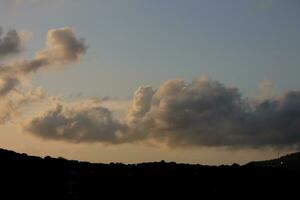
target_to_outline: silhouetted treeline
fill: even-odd
[[[144,199],[144,197],[152,197],[159,200],[160,195],[183,197],[190,199],[196,195],[199,197],[221,195],[247,197],[262,194],[269,196],[284,195],[290,194],[298,190],[298,183],[300,176],[300,169],[298,168],[300,161],[300,154],[295,154],[273,160],[260,162],[252,162],[242,166],[235,164],[228,166],[224,165],[220,166],[209,166],[201,165],[181,164],[173,162],[156,162],[136,164],[124,164],[120,163],[102,164],[96,164],[63,159],[47,157],[43,158],[31,156],[24,154],[18,154],[14,152],[5,150],[0,150],[0,178],[1,183],[0,187],[2,194],[13,196],[31,197],[37,199],[102,199],[108,195],[112,198],[120,196],[135,196]]]

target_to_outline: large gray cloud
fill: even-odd
[[[104,143],[120,143],[122,139],[123,126],[117,121],[113,119],[110,111],[106,108],[100,106],[90,105],[86,106],[82,105],[78,105],[71,107],[66,107],[62,105],[57,105],[55,109],[50,110],[38,117],[34,119],[26,126],[26,130],[36,135],[45,139],[63,140],[77,143],[78,142],[95,142],[100,141]]]
[[[148,131],[148,137],[153,138],[166,143],[172,146],[194,145],[199,146],[229,146],[240,147],[245,146],[249,147],[274,146],[278,147],[289,146],[298,146],[300,143],[300,92],[288,92],[279,98],[266,100],[261,102],[251,103],[246,99],[242,98],[238,89],[227,87],[216,81],[202,80],[197,80],[190,84],[185,84],[182,80],[169,81],[162,85],[156,92],[151,101],[152,106],[148,113],[143,118],[142,126]]]
[[[21,49],[21,40],[16,30],[12,30],[8,31],[5,35],[3,32],[3,30],[0,26],[0,56],[4,56],[15,53],[19,52]]]
[[[142,120],[141,125],[148,130],[148,137],[153,138],[171,145],[188,145],[192,144],[199,145],[213,145],[230,144],[229,138],[232,138],[239,128],[239,120],[241,119],[244,107],[239,91],[235,88],[229,88],[217,82],[201,79],[195,81],[190,84],[186,84],[181,80],[171,80],[164,83],[155,93],[151,101],[151,109],[145,115]]]
[[[166,82],[155,91],[150,87],[140,87],[135,93],[126,118],[117,120],[113,118],[112,113],[105,108],[105,113],[109,113],[106,123],[103,123],[103,109],[88,109],[90,112],[72,109],[72,114],[61,109],[50,110],[30,120],[24,127],[27,131],[45,139],[51,139],[75,142],[89,142],[94,141],[114,144],[138,141],[149,141],[166,144],[172,147],[195,146],[228,146],[237,148],[248,147],[299,147],[300,141],[300,91],[290,91],[277,98],[254,102],[242,97],[238,89],[226,86],[218,82],[205,79],[198,79],[189,84],[181,80],[171,80]],[[77,128],[72,128],[75,123]],[[93,115],[89,114],[92,110]]]

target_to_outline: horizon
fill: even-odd
[[[300,61],[300,27],[298,23],[300,3],[295,0],[282,1],[278,0],[208,1],[150,1],[92,0],[87,2],[70,0],[2,0],[0,6],[0,148],[42,157],[47,156],[100,163],[120,162],[125,163],[138,163],[164,160],[170,162],[213,165],[237,163],[242,164],[255,160],[266,160],[300,150],[300,81],[298,77]]]
[[[225,163],[215,164],[209,164],[195,163],[181,162],[177,162],[165,160],[157,160],[141,162],[132,163],[120,162],[95,162],[91,161],[81,160],[70,159],[62,157],[53,157],[48,155],[43,157],[44,156],[33,155],[20,152],[17,152],[13,150],[0,148],[1,151],[4,151],[4,153],[9,152],[11,152],[15,154],[27,157],[31,157],[43,159],[51,159],[71,161],[77,161],[82,163],[99,164],[103,164],[108,165],[112,164],[133,165],[145,164],[158,163],[176,164],[193,165],[207,166],[211,167],[218,166],[216,167],[228,166],[232,166],[236,165],[241,166],[246,166],[253,163],[257,163],[254,165],[259,166],[256,164],[260,163],[264,163],[275,160],[281,162],[282,159],[293,157],[298,161],[298,157],[300,153],[299,151],[286,154],[282,155],[277,155],[277,157],[273,157],[262,160],[250,160],[249,162],[241,164],[235,163],[231,163],[223,164]],[[276,167],[275,164],[273,167],[277,168]]]

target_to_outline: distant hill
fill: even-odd
[[[26,163],[31,162],[36,162],[40,163],[44,162],[48,162],[50,161],[54,163],[60,164],[64,163],[64,164],[68,163],[70,165],[74,164],[78,165],[103,166],[107,165],[116,166],[126,166],[131,167],[138,166],[153,165],[157,164],[162,165],[162,164],[167,165],[174,166],[172,165],[182,166],[205,167],[203,168],[212,167],[210,168],[222,167],[226,168],[230,167],[234,168],[241,167],[247,167],[251,166],[269,168],[280,168],[287,169],[300,170],[300,152],[293,153],[286,155],[273,159],[261,161],[252,161],[242,166],[235,164],[229,165],[211,166],[196,164],[181,164],[173,162],[166,163],[165,161],[155,162],[142,163],[138,164],[128,164],[128,165],[121,163],[101,164],[103,163],[92,163],[84,161],[68,160],[61,157],[59,158],[54,158],[47,156],[43,158],[36,156],[31,156],[24,153],[18,153],[10,150],[0,149],[0,162],[14,162],[12,163],[18,162],[18,163],[22,162]]]
[[[147,197],[153,196],[156,199],[160,194],[175,195],[183,195],[186,200],[197,195],[203,196],[210,195],[210,197],[217,195],[227,196],[238,195],[245,195],[249,196],[259,194],[275,196],[279,194],[291,194],[295,191],[298,191],[298,182],[300,179],[300,169],[298,168],[300,159],[300,153],[291,154],[280,158],[266,161],[252,162],[242,166],[235,164],[228,166],[224,165],[218,166],[212,166],[183,164],[172,162],[166,162],[162,161],[136,164],[131,164],[113,163],[107,164],[83,162],[61,158],[52,158],[48,156],[43,158],[21,154],[6,150],[0,148],[0,188],[1,194],[8,193],[11,198],[17,196],[27,197],[41,199],[99,199],[105,195],[114,198],[120,195],[130,197],[138,195],[140,191]],[[138,197],[143,199],[143,195]]]
[[[263,167],[264,167],[283,168],[288,169],[300,170],[300,152],[296,152],[298,153],[294,153],[283,156],[279,158],[263,161],[254,161],[247,164],[247,165],[251,165]]]

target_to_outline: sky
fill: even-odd
[[[97,162],[124,162],[129,163],[160,160],[206,164],[239,163],[275,157],[299,149],[300,139],[300,99],[299,84],[300,45],[299,34],[300,2],[296,0],[200,0],[126,0],[0,0],[0,100],[0,147],[41,156],[48,155]]]

